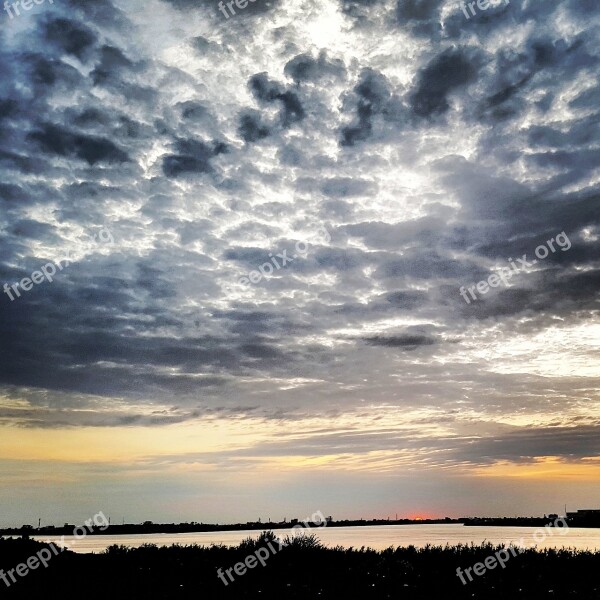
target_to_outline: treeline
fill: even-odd
[[[226,587],[217,576],[217,569],[231,568],[273,538],[273,533],[258,540],[246,540],[239,547],[211,546],[182,546],[160,547],[148,545],[133,549],[114,545],[101,554],[77,554],[68,551],[59,555],[44,569],[37,569],[7,589],[0,580],[0,593],[3,598],[65,600],[77,599],[144,600],[202,599],[207,600],[249,599],[272,600],[397,600],[487,600],[600,599],[600,585],[597,574],[600,570],[600,553],[563,550],[528,550],[511,560],[504,569],[496,568],[464,586],[456,575],[457,567],[464,569],[484,560],[500,548],[491,545],[423,548],[403,547],[377,551],[364,548],[324,548],[313,535],[288,541],[289,545],[270,558],[265,567],[257,566]],[[25,561],[46,545],[29,540],[0,539],[0,567],[4,572]]]

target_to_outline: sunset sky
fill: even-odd
[[[18,297],[0,294],[0,525],[81,522],[101,510],[114,521],[181,521],[226,522],[306,517],[317,511],[335,518],[540,514],[600,506],[600,81],[600,3],[595,0],[513,0],[494,4],[467,19],[455,0],[258,0],[226,19],[214,0],[54,0],[12,17],[0,10],[0,286],[15,284],[70,253],[72,263]],[[459,294],[524,255],[531,264],[535,249],[563,233],[569,243],[468,304]],[[247,277],[285,250],[291,261],[251,284]]]

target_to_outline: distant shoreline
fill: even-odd
[[[103,530],[95,527],[89,535],[105,536],[147,534],[207,533],[214,532],[243,531],[258,531],[288,529],[297,524],[296,519],[288,522],[256,522],[232,524],[207,524],[201,523],[159,524],[148,522],[137,524],[110,525]],[[402,519],[396,520],[344,520],[327,522],[327,528],[371,526],[410,525],[443,525],[456,524],[468,527],[492,526],[501,527],[543,527],[547,525],[552,525],[552,519],[548,517],[508,517],[500,518],[423,519],[419,520]],[[75,525],[66,524],[61,527],[50,526],[37,528],[28,526],[0,529],[0,536],[21,536],[26,537],[52,535],[72,535]],[[600,523],[574,524],[568,524],[580,528],[600,528]],[[320,529],[318,525],[313,524],[315,530]]]

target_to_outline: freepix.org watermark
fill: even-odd
[[[31,556],[23,563],[18,564],[15,568],[5,571],[0,569],[0,578],[8,588],[18,581],[14,574],[21,578],[26,577],[30,571],[37,570],[41,565],[45,568],[49,567],[49,562],[53,557],[58,555],[66,549],[65,544],[65,537],[63,534],[60,541],[60,547],[58,547],[52,542],[49,543],[50,548],[43,548],[35,554]],[[80,540],[84,539],[88,534],[94,531],[94,527],[100,528],[98,530],[105,531],[109,526],[109,522],[103,512],[99,512],[90,519],[85,521],[85,526],[78,526],[74,528],[73,535],[75,539],[71,544],[74,545]]]
[[[75,259],[71,257],[71,250],[69,250],[64,258],[55,262],[50,262],[45,265],[38,271],[34,271],[30,277],[23,278],[21,281],[11,285],[5,283],[3,289],[4,293],[8,296],[12,303],[16,298],[21,297],[21,292],[27,292],[31,290],[34,284],[39,285],[45,281],[52,282],[56,274],[71,264]],[[102,229],[99,233],[89,237],[88,243],[85,243],[79,247],[85,251],[93,249],[99,243],[114,244],[114,239],[111,233],[106,229]],[[65,261],[65,265],[61,264]]]
[[[6,1],[4,3],[4,9],[7,13],[11,20],[15,18],[15,16],[21,16],[20,7],[25,11],[28,11],[32,9],[34,5],[39,5],[43,4],[47,0],[18,0],[13,3]],[[54,0],[48,0],[49,4],[54,4]]]
[[[232,567],[224,570],[220,567],[217,571],[217,575],[226,587],[229,583],[225,577],[226,573],[232,583],[234,580],[233,570],[238,577],[244,575],[248,569],[253,569],[259,564],[264,567],[268,558],[278,552],[283,548],[289,546],[288,542],[284,541],[279,537],[275,537],[272,541],[268,541],[264,547],[260,547],[253,553],[248,555],[243,562],[238,562]],[[317,511],[311,517],[306,519],[300,524],[294,525],[291,529],[291,533],[292,537],[298,534],[306,528],[310,529],[310,525],[315,525],[319,527],[326,527],[327,521],[321,511]],[[273,541],[277,544],[278,548],[273,545]]]
[[[478,0],[471,2],[463,2],[459,4],[460,7],[465,15],[466,18],[469,19],[477,14],[476,7],[481,11],[486,11],[492,6],[496,6],[502,4],[506,5],[510,4],[510,0]],[[471,14],[470,16],[467,7],[471,10]]]
[[[282,253],[277,254],[269,253],[270,261],[266,262],[262,265],[258,267],[258,270],[252,270],[245,276],[240,277],[238,283],[245,286],[259,283],[263,278],[267,279],[271,277],[275,271],[286,267],[288,263],[292,263],[296,258],[300,257],[306,260],[311,243],[300,241],[295,242],[295,251],[292,255],[288,255],[285,248]],[[327,243],[331,242],[331,237],[325,226],[320,226],[316,233],[320,241]]]
[[[526,253],[515,261],[519,264],[519,267],[511,257],[508,260],[512,267],[501,267],[497,269],[498,272],[489,276],[487,280],[483,280],[467,288],[462,285],[458,291],[468,305],[472,302],[467,293],[471,294],[472,300],[477,300],[476,290],[481,295],[487,294],[491,288],[495,288],[499,286],[501,282],[506,286],[510,287],[509,281],[511,277],[526,269],[533,267],[538,261],[537,259],[542,260],[548,257],[550,252],[555,253],[557,249],[554,242],[563,252],[568,251],[571,247],[571,243],[566,233],[563,231],[554,238],[547,241],[546,244],[539,245],[535,250],[535,255],[537,258],[528,262]]]
[[[231,17],[225,7],[225,5],[229,8],[230,14],[235,16],[236,12],[233,7],[235,3],[238,9],[244,9],[248,6],[248,2],[253,3],[258,0],[232,0],[228,2],[224,2],[221,0],[218,4],[218,9],[222,12],[224,16],[228,19]]]
[[[504,548],[500,549],[493,554],[489,556],[482,562],[477,563],[472,567],[467,568],[463,571],[460,567],[456,569],[456,574],[464,585],[468,583],[465,579],[465,574],[470,582],[474,581],[471,572],[478,576],[482,576],[489,570],[494,570],[497,566],[501,566],[502,570],[506,568],[506,563],[510,560],[511,556],[514,557],[525,552],[527,548],[535,548],[537,543],[543,543],[548,536],[553,536],[557,530],[560,535],[564,535],[570,530],[564,517],[557,517],[552,525],[547,525],[543,528],[539,528],[533,533],[532,537],[534,541],[526,545],[524,538],[521,538],[516,545],[511,544],[508,548]]]

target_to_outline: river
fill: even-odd
[[[467,527],[457,524],[437,525],[403,525],[319,528],[313,531],[324,545],[331,547],[336,546],[359,548],[363,546],[379,550],[392,546],[450,545],[490,542],[494,544],[520,544],[527,547],[550,548],[566,548],[600,550],[600,529],[571,528],[565,531],[559,527],[546,530],[532,527]],[[158,546],[198,544],[202,545],[221,544],[229,546],[236,545],[248,537],[257,538],[260,534],[259,530],[172,534],[110,535],[88,536],[79,540],[71,536],[65,536],[65,546],[77,553],[101,552],[113,544],[137,547],[143,544],[154,544]],[[60,545],[60,536],[32,536],[37,540],[54,542]],[[289,534],[290,530],[275,530],[275,535],[284,537]]]

